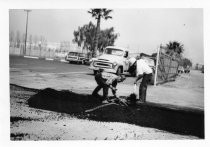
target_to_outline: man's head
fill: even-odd
[[[118,82],[122,82],[126,79],[125,75],[121,75],[119,76],[118,76],[117,80]]]
[[[143,53],[140,53],[140,54],[139,58],[142,59],[143,55]]]
[[[99,73],[104,72],[104,69],[99,69],[98,73],[99,71]]]

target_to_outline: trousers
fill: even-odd
[[[108,99],[108,95],[109,85],[106,84],[106,79],[103,79],[101,76],[101,74],[97,74],[95,77],[95,80],[98,85],[97,86],[94,90],[92,94],[94,96],[98,96],[98,92],[102,89],[103,89],[103,100],[106,99]],[[112,86],[116,88],[117,84],[117,82],[115,79],[112,84]],[[112,90],[112,93],[115,94],[115,91]]]
[[[147,90],[147,86],[150,81],[152,77],[152,73],[150,74],[144,74],[143,77],[142,81],[139,87],[139,98],[141,102],[146,102],[146,96]]]

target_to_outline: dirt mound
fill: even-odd
[[[48,88],[41,90],[36,94],[31,97],[28,101],[29,106],[32,107],[61,112],[72,113],[80,113],[84,111],[100,104],[101,102],[99,98],[96,98],[90,95],[80,94],[75,93],[70,91],[65,90],[59,91],[49,88]]]
[[[85,111],[88,115],[89,118],[96,120],[104,121],[117,122],[133,122],[130,119],[132,115],[132,112],[129,107],[122,106],[118,104],[114,103],[107,103],[109,104],[102,105],[97,107],[93,109],[87,110]]]
[[[177,108],[178,109],[172,109],[168,107],[155,104],[151,103],[144,103],[146,104],[141,104],[130,107],[123,107],[119,105],[115,104],[109,104],[95,108],[95,109],[88,110],[86,111],[91,119],[103,121],[122,122],[143,126],[155,128],[181,134],[194,135],[199,137],[204,138],[204,113],[201,111],[190,110]]]
[[[204,138],[204,113],[199,111],[191,110],[187,110],[179,108],[174,108],[171,106],[166,107],[160,104],[144,103],[145,104],[130,105],[129,107],[123,106],[115,103],[101,104],[100,98],[96,98],[90,95],[80,94],[65,90],[59,91],[49,88],[40,90],[40,91],[31,97],[28,101],[29,106],[42,109],[50,110],[58,112],[63,112],[71,114],[76,114],[77,117],[87,118],[100,121],[117,122],[123,122],[143,126],[150,127],[177,133],[182,134],[194,135],[199,137]],[[133,97],[131,95],[127,97]]]

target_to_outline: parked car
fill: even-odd
[[[67,61],[70,63],[72,62],[84,64],[85,62],[85,57],[86,57],[84,53],[74,52],[69,52],[65,59]]]
[[[84,64],[89,65],[90,65],[91,61],[91,54],[87,53],[89,54],[85,54]]]
[[[190,66],[186,66],[188,67],[184,68],[184,73],[190,73]]]
[[[184,67],[183,66],[179,66],[178,69],[178,73],[184,73],[185,71],[184,72]]]
[[[201,72],[204,73],[204,65],[202,65]]]

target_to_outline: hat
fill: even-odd
[[[103,72],[105,70],[100,68],[99,71],[99,72]]]

